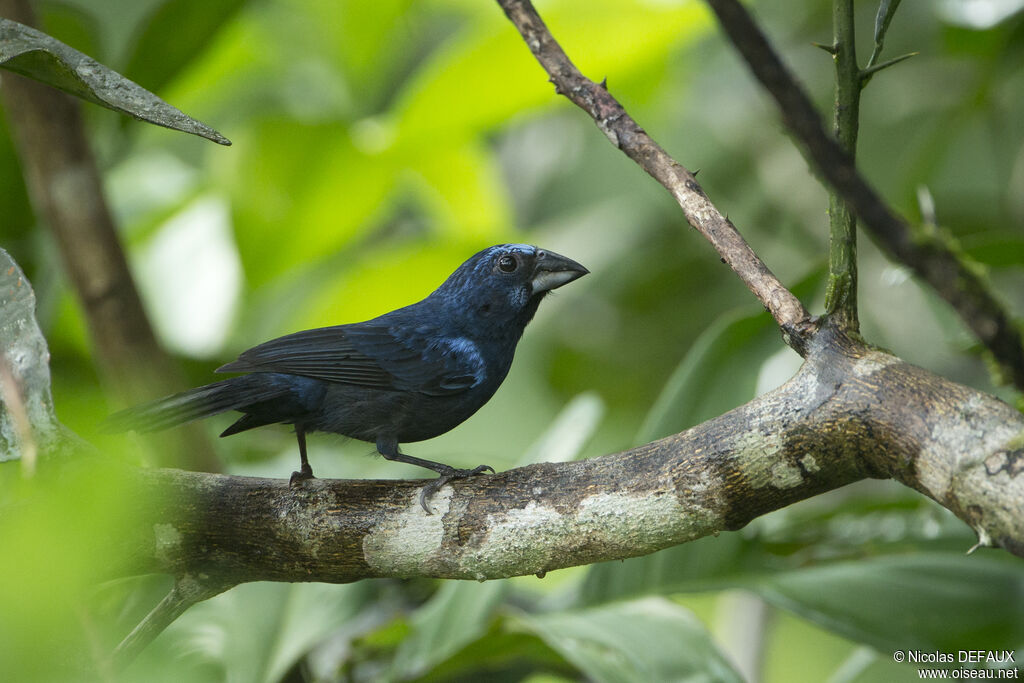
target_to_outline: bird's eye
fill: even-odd
[[[497,262],[498,267],[502,272],[511,273],[517,269],[518,263],[514,257],[506,254],[500,257]]]

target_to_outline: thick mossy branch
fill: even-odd
[[[984,543],[1024,556],[1024,507],[1005,503],[1024,499],[1020,443],[1024,416],[998,399],[951,382],[828,329],[818,336],[801,371],[782,387],[688,431],[623,452],[578,462],[533,465],[449,485],[433,498],[434,515],[425,515],[416,499],[424,482],[313,480],[294,490],[285,481],[162,470],[138,471],[126,512],[138,520],[134,537],[120,540],[133,551],[129,573],[164,572],[179,576],[201,576],[219,586],[258,580],[345,582],[372,577],[415,577],[494,579],[640,555],[725,530],[739,529],[761,514],[867,477],[892,477],[930,496],[969,523]]]

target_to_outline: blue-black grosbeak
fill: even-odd
[[[107,426],[116,430],[153,431],[234,409],[244,414],[220,435],[226,436],[263,425],[281,423],[294,425],[301,459],[300,470],[292,474],[292,484],[314,477],[306,455],[306,433],[316,431],[335,433],[376,444],[378,452],[387,459],[422,466],[441,475],[421,492],[420,503],[429,512],[425,501],[445,483],[492,469],[484,464],[473,469],[461,469],[400,453],[399,444],[424,440],[443,434],[470,417],[493,396],[509,371],[519,339],[546,293],[588,273],[587,269],[566,257],[529,245],[503,243],[473,255],[424,300],[364,322],[308,330],[277,338],[243,352],[239,358],[216,371],[248,373],[150,402],[112,415]]]

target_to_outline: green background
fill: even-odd
[[[297,329],[362,320],[422,298],[473,251],[503,241],[536,243],[580,261],[594,273],[549,297],[523,339],[511,375],[494,399],[462,427],[406,451],[464,467],[486,462],[496,467],[609,453],[697,424],[784,382],[800,364],[751,295],[683,218],[669,195],[607,141],[584,114],[558,96],[497,4],[474,0],[362,1],[71,0],[39,3],[40,28],[119,71],[233,140],[227,149],[87,106],[88,127],[130,260],[158,334],[196,385],[245,347]],[[1024,644],[1024,566],[999,550],[964,555],[976,539],[947,511],[892,482],[865,482],[762,517],[745,528],[638,559],[489,583],[378,580],[349,585],[249,584],[197,606],[172,625],[125,674],[125,681],[444,680],[740,680],[754,670],[763,682],[918,680],[912,666],[892,663],[894,650],[1015,649]],[[785,133],[767,96],[755,85],[700,2],[566,0],[538,4],[553,33],[584,73],[607,86],[641,125],[698,178],[774,272],[817,313],[823,297],[827,196]],[[863,98],[859,159],[863,172],[903,216],[920,223],[922,195],[932,196],[937,220],[984,269],[1013,314],[1024,311],[1024,18],[1013,1],[987,17],[964,2],[902,4],[886,39],[886,57],[916,50],[920,55],[874,77]],[[167,580],[146,578],[83,586],[80,578],[111,559],[90,556],[89,534],[116,534],[119,523],[116,477],[92,476],[53,491],[2,534],[0,664],[18,680],[91,680],[105,675],[89,654],[109,650],[160,597]],[[121,460],[147,462],[146,440],[98,434],[97,423],[119,405],[103,391],[78,305],[64,278],[53,240],[33,215],[0,111],[0,245],[15,255],[37,290],[40,322],[49,342],[56,412],[68,427]],[[995,385],[976,343],[944,303],[864,240],[861,251],[861,318],[865,337],[918,365],[1013,401],[1015,393]],[[787,1],[755,5],[776,47],[826,112],[831,96],[831,59],[811,43],[831,41],[828,3]],[[284,477],[295,467],[295,441],[285,428],[268,428],[215,442],[228,472]],[[423,472],[374,458],[369,445],[320,434],[310,439],[310,460],[323,477],[420,477]],[[870,52],[875,5],[858,2],[861,64]],[[6,495],[22,490],[10,463],[0,466]],[[212,438],[231,421],[226,415],[204,425]]]

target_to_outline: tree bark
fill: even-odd
[[[642,555],[724,530],[737,530],[764,513],[864,478],[894,478],[943,504],[976,530],[981,545],[996,545],[1024,557],[1024,416],[998,399],[950,381],[850,339],[829,326],[815,338],[801,372],[783,386],[721,416],[679,434],[615,454],[577,462],[532,465],[493,475],[471,478],[443,488],[433,499],[434,515],[425,515],[416,500],[423,481],[312,480],[295,490],[286,481],[192,473],[174,470],[140,471],[131,513],[140,519],[130,572],[164,572],[221,586],[256,580],[345,582],[374,577],[429,577],[485,580],[545,572],[553,569]]]

